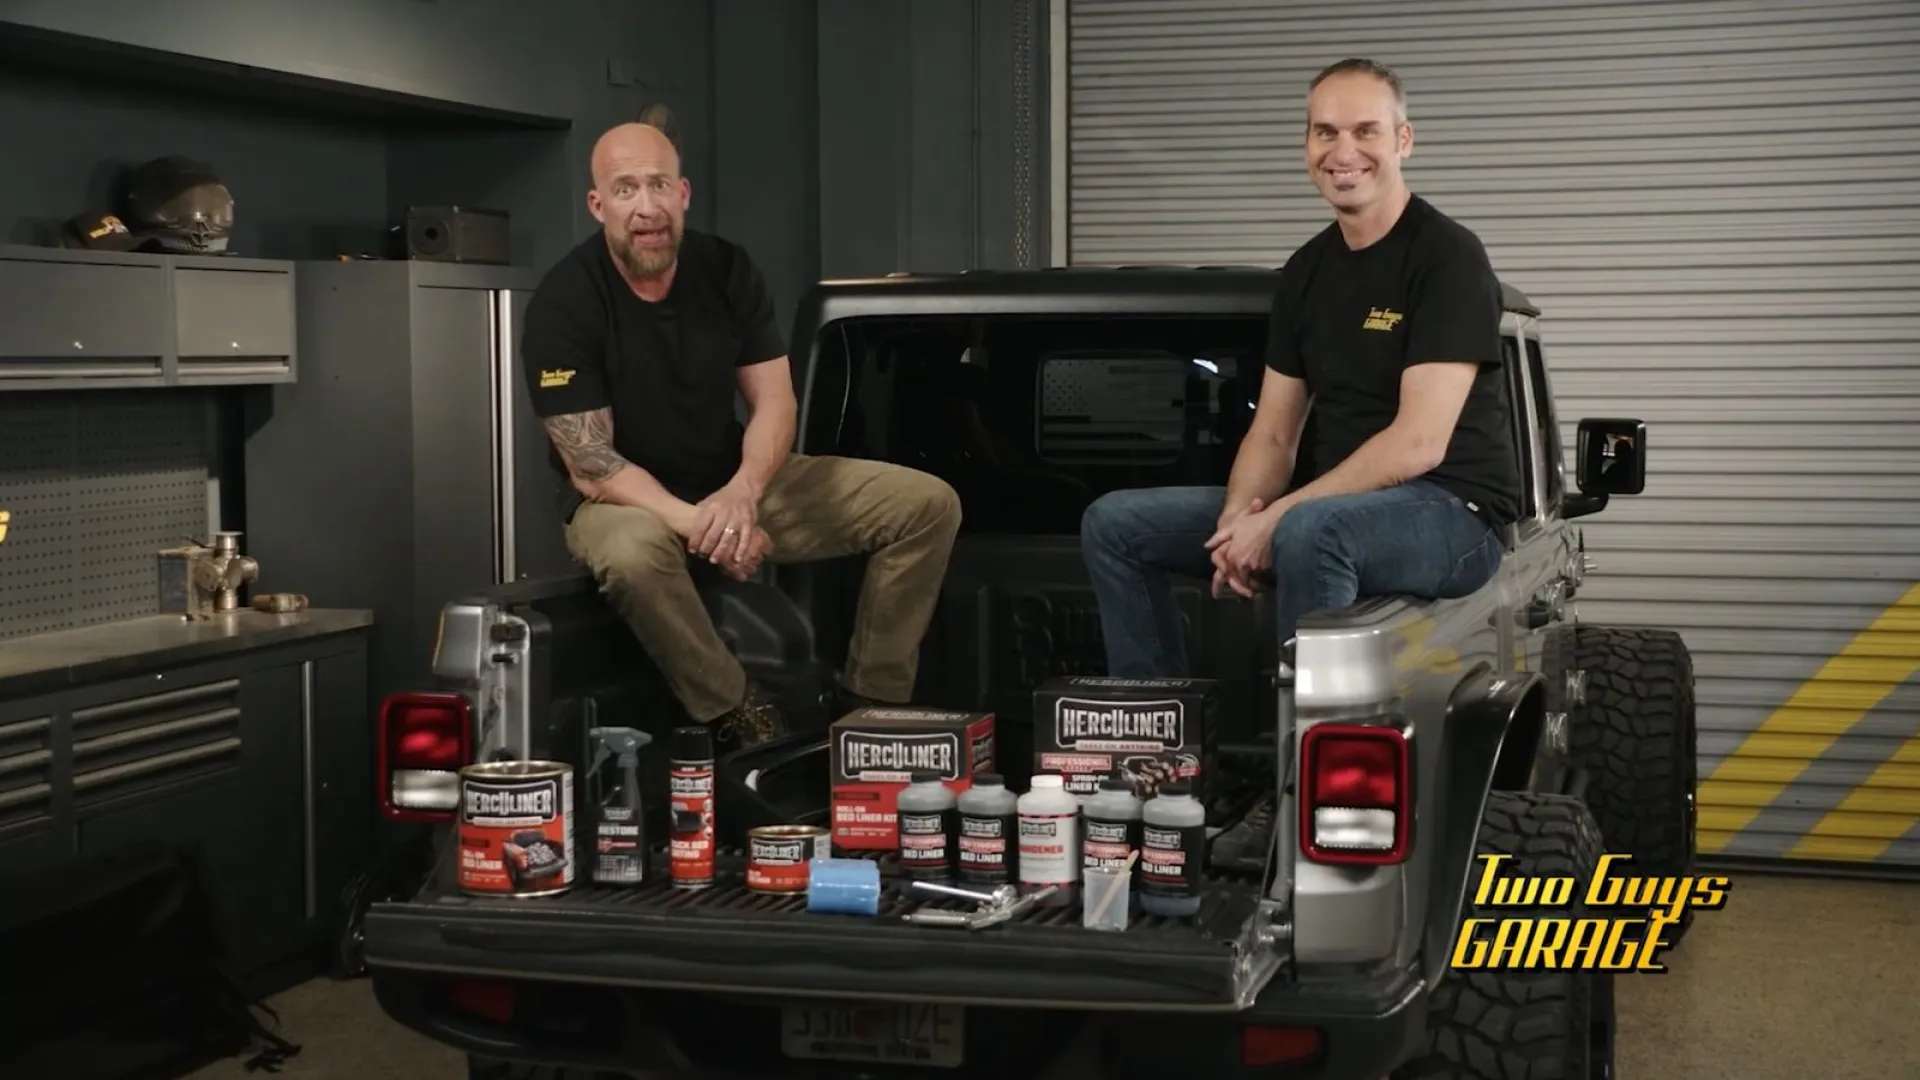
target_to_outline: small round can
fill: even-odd
[[[752,892],[775,895],[801,895],[807,892],[810,862],[830,855],[830,837],[826,828],[800,825],[775,825],[752,828],[748,834],[748,855],[746,871],[746,887]]]
[[[541,761],[501,761],[470,764],[460,770],[457,883],[465,893],[484,896],[533,897],[557,895],[570,889],[576,877],[572,818],[573,772],[566,763]]]

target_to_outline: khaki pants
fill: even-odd
[[[917,674],[918,649],[937,602],[961,516],[958,498],[947,482],[910,468],[862,459],[792,454],[769,481],[759,507],[759,523],[772,541],[771,563],[800,563],[871,552],[855,618],[844,680],[849,691],[881,701],[908,702]],[[565,533],[570,552],[592,570],[613,607],[626,621],[692,718],[705,723],[742,703],[746,675],[717,632],[689,574],[686,541],[650,510],[589,502],[577,510]]]

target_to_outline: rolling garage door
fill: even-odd
[[[1304,85],[1324,63],[1357,53],[1394,65],[1405,80],[1417,146],[1407,168],[1413,187],[1481,234],[1499,271],[1542,304],[1564,421],[1587,415],[1640,415],[1651,425],[1650,488],[1593,519],[1586,536],[1601,566],[1579,605],[1582,619],[1676,628],[1696,654],[1700,720],[1702,853],[1920,865],[1920,446],[1920,83],[1920,4],[1745,0],[1539,5],[1506,2],[1305,4],[1255,0],[1069,0],[1065,16],[1065,184],[1065,260],[1077,264],[1277,263],[1329,219],[1299,159]]]

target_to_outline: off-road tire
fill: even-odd
[[[1612,975],[1596,971],[1460,971],[1449,968],[1432,993],[1425,1039],[1413,1058],[1393,1073],[1394,1080],[1583,1080],[1610,1075],[1612,1052]],[[1477,836],[1475,867],[1470,873],[1463,921],[1471,917],[1582,917],[1582,893],[1603,852],[1598,830],[1588,809],[1574,797],[1541,793],[1492,791]],[[1479,873],[1479,854],[1511,855],[1505,875],[1519,878],[1572,877],[1576,884],[1572,907],[1474,906],[1471,901]]]
[[[1608,852],[1632,856],[1633,875],[1680,879],[1695,874],[1698,769],[1693,667],[1689,650],[1677,633],[1664,630],[1606,627],[1573,627],[1556,631],[1548,641],[1549,708],[1567,712],[1572,763],[1589,773],[1584,797],[1598,824]],[[1586,671],[1584,701],[1554,706],[1555,695],[1564,697],[1566,669]],[[1676,945],[1693,921],[1690,907],[1667,936]]]

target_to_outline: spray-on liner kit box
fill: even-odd
[[[1187,780],[1203,801],[1216,771],[1217,685],[1213,679],[1131,678],[1104,676],[1060,676],[1044,681],[1035,691],[1034,771],[1062,773],[1067,791],[1084,799],[1093,795],[1116,767],[1126,770],[1141,798],[1151,798],[1161,786],[1175,779]]]
[[[832,841],[835,848],[847,851],[889,851],[897,849],[897,796],[918,769],[938,770],[946,786],[957,794],[970,789],[975,774],[993,771],[996,762],[994,714],[905,706],[857,708],[831,724],[829,749],[832,792]]]

